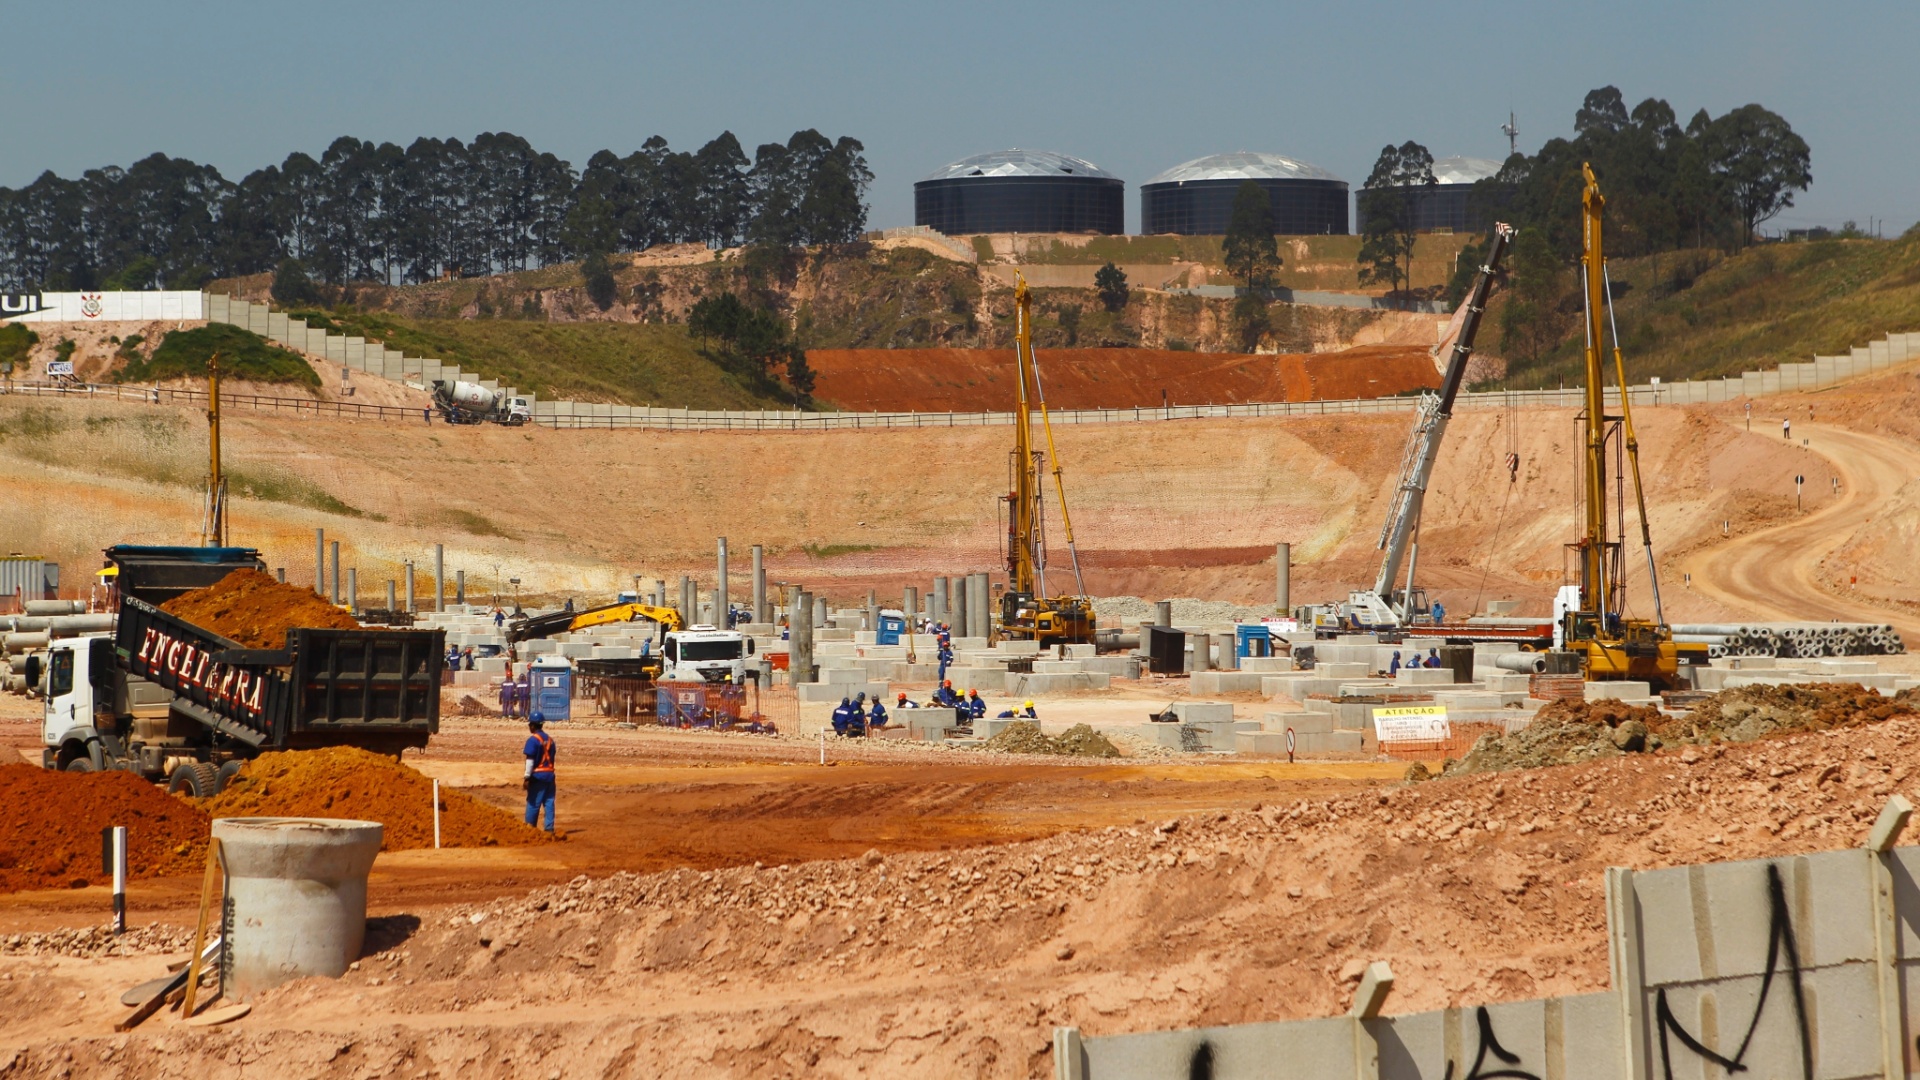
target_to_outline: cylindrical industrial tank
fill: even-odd
[[[227,879],[230,937],[224,946],[222,975],[225,996],[238,1001],[281,983],[309,976],[339,977],[359,957],[365,934],[367,879],[383,840],[384,826],[375,822],[311,818],[226,818],[213,821],[211,834],[221,842]]]
[[[495,403],[495,392],[477,383],[460,380],[446,384],[446,391],[453,405],[478,411],[482,411],[492,408]]]
[[[1089,162],[1066,155],[1044,151],[1012,149],[968,157],[945,167],[915,183],[915,224],[949,235],[989,233],[1087,233],[1118,234],[1124,232],[1124,182]]]
[[[1189,161],[1157,175],[1141,186],[1141,232],[1147,234],[1220,235],[1226,233],[1241,186],[1252,180],[1268,195],[1275,233],[1286,235],[1347,234],[1349,230],[1349,193],[1347,183],[1328,170],[1278,154],[1239,152],[1213,155]]]

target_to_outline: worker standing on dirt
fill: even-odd
[[[937,678],[944,680],[948,669],[952,664],[954,656],[950,643],[943,640],[940,644],[938,650],[938,673]]]
[[[1783,418],[1783,438],[1791,440],[1791,422],[1790,418]]]
[[[543,731],[544,717],[538,710],[531,715],[528,724],[530,734],[523,748],[525,763],[524,783],[527,796],[525,820],[527,825],[535,826],[544,807],[544,831],[554,833],[556,784],[554,767],[555,741]]]
[[[502,680],[499,692],[499,706],[503,717],[510,718],[514,716],[514,686],[512,678],[508,677]]]
[[[1443,606],[1439,601],[1435,601],[1431,606],[1431,613],[1434,624],[1439,625],[1444,623],[1445,612]]]
[[[871,706],[866,720],[868,728],[885,728],[889,722],[888,714],[882,701],[876,699]]]

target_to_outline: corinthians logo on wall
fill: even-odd
[[[102,298],[100,293],[82,293],[81,298],[81,314],[88,319],[98,319],[103,311]]]

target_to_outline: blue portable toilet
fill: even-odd
[[[903,612],[897,609],[882,609],[879,614],[879,624],[876,630],[876,643],[880,645],[895,646],[901,643],[902,635],[907,631],[906,618]]]
[[[549,653],[536,656],[528,667],[529,689],[529,714],[539,711],[547,722],[570,720],[571,703],[574,672],[570,660],[565,656]]]
[[[1273,655],[1270,629],[1264,624],[1236,624],[1236,655],[1241,658],[1256,657],[1267,657]]]

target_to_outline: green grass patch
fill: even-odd
[[[513,535],[479,513],[463,509],[454,508],[445,510],[438,515],[439,520],[472,535],[481,536],[493,536],[514,539]]]
[[[802,551],[815,560],[825,559],[877,550],[877,545],[840,543],[832,544],[802,544]]]
[[[26,443],[50,440],[67,426],[66,420],[52,408],[27,406],[5,413],[0,413],[0,442],[15,441]]]
[[[230,494],[235,497],[300,506],[336,515],[378,521],[386,520],[383,515],[373,514],[347,504],[307,479],[275,470],[260,470],[230,466],[224,469]]]
[[[223,377],[257,382],[298,384],[319,388],[320,376],[302,357],[252,332],[233,325],[216,323],[195,329],[170,331],[147,359],[132,358],[114,377],[118,382],[148,382],[207,376],[209,360],[218,352]]]
[[[0,325],[0,371],[25,373],[31,347],[39,342],[39,335],[22,324],[9,322]]]
[[[557,323],[501,319],[422,319],[385,312],[336,311],[326,316],[329,330],[375,341],[407,355],[434,358],[541,397],[702,409],[750,409],[791,407],[788,398],[761,393],[708,358],[680,325],[597,322]]]

